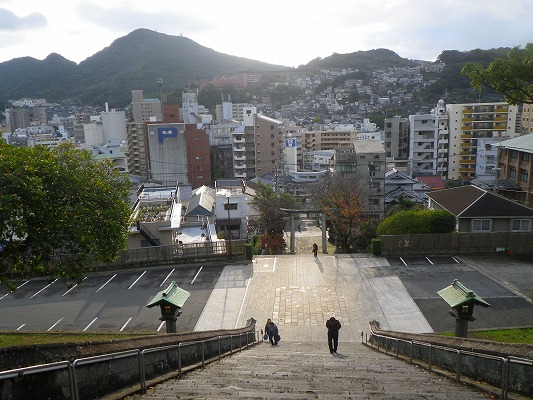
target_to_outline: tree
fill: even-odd
[[[456,222],[454,216],[447,211],[441,210],[416,210],[411,210],[401,211],[387,218],[380,223],[377,229],[377,234],[380,235],[424,234],[441,233],[450,233],[455,231]]]
[[[491,62],[486,69],[481,64],[470,62],[464,65],[461,72],[470,78],[472,87],[479,90],[484,86],[495,90],[505,95],[506,101],[511,104],[529,103],[533,103],[533,43],[527,43],[525,48],[515,47],[508,54],[506,59],[502,58],[498,58]]]
[[[365,201],[364,194],[367,192],[364,185],[355,178],[347,175],[341,176],[327,173],[321,181],[316,184],[313,190],[313,195],[319,209],[325,214],[331,225],[332,234],[335,239],[338,252],[345,253],[349,253],[356,250],[355,244],[360,234],[360,225],[366,219],[363,208]]]
[[[79,281],[85,268],[93,261],[110,262],[118,256],[119,251],[124,249],[127,240],[130,211],[128,203],[130,183],[128,178],[115,169],[111,161],[95,161],[89,152],[77,150],[71,145],[65,144],[52,151],[44,146],[28,147],[15,147],[0,141],[0,283],[9,285],[8,278],[13,275],[27,278],[37,274],[72,281]]]
[[[418,203],[406,197],[402,194],[400,194],[397,199],[394,200],[389,206],[386,211],[385,216],[390,216],[401,211],[416,209],[419,209],[420,207]]]
[[[281,209],[295,209],[298,205],[297,199],[293,196],[285,192],[276,193],[271,186],[259,182],[255,195],[250,204],[259,212],[259,229],[265,236],[265,242],[271,253],[276,251],[282,243],[283,235],[283,231],[285,227],[285,222],[284,218],[287,214]]]

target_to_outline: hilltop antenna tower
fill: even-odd
[[[162,88],[163,82],[163,78],[159,77],[158,79],[157,77],[157,83],[159,87],[160,95],[160,100],[162,104],[163,102]]]

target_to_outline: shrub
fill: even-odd
[[[456,223],[455,218],[451,213],[443,210],[428,210],[409,210],[399,212],[387,218],[378,225],[377,232],[378,235],[421,234],[442,233],[450,233],[454,231]]]

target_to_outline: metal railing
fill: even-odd
[[[247,348],[261,341],[260,332],[249,331],[244,333],[212,337],[208,339],[145,349],[137,349],[77,359],[73,361],[64,361],[21,368],[0,372],[0,399],[45,399],[64,398],[77,400],[98,398],[125,388],[140,384],[140,392],[146,393],[147,381],[171,372],[176,372],[181,377],[184,367],[203,368],[206,363],[219,360],[224,357]],[[32,378],[36,375],[42,375],[37,384]],[[55,397],[51,393],[62,393]],[[123,360],[117,365],[117,360]]]
[[[415,364],[414,359],[425,364],[415,363],[433,372],[433,366],[455,373],[455,381],[459,383],[462,376],[486,383],[500,389],[500,399],[507,400],[510,391],[522,394],[532,395],[529,383],[533,377],[533,360],[510,356],[499,356],[453,348],[415,340],[409,340],[376,333],[371,331],[369,340],[368,335],[363,339],[363,333],[361,334],[363,343],[387,354],[393,353],[397,359],[401,355],[408,359],[410,364]],[[477,368],[481,364],[484,368]]]

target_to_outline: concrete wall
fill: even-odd
[[[111,393],[131,387],[144,388],[147,381],[169,373],[200,367],[205,363],[244,349],[258,340],[255,330],[255,320],[250,319],[244,328],[225,331],[225,335],[221,336],[219,331],[204,334],[204,339],[191,342],[180,342],[165,346],[142,349],[135,349],[109,354],[56,363],[0,372],[0,400],[64,400],[69,399],[80,400],[100,398]]]

